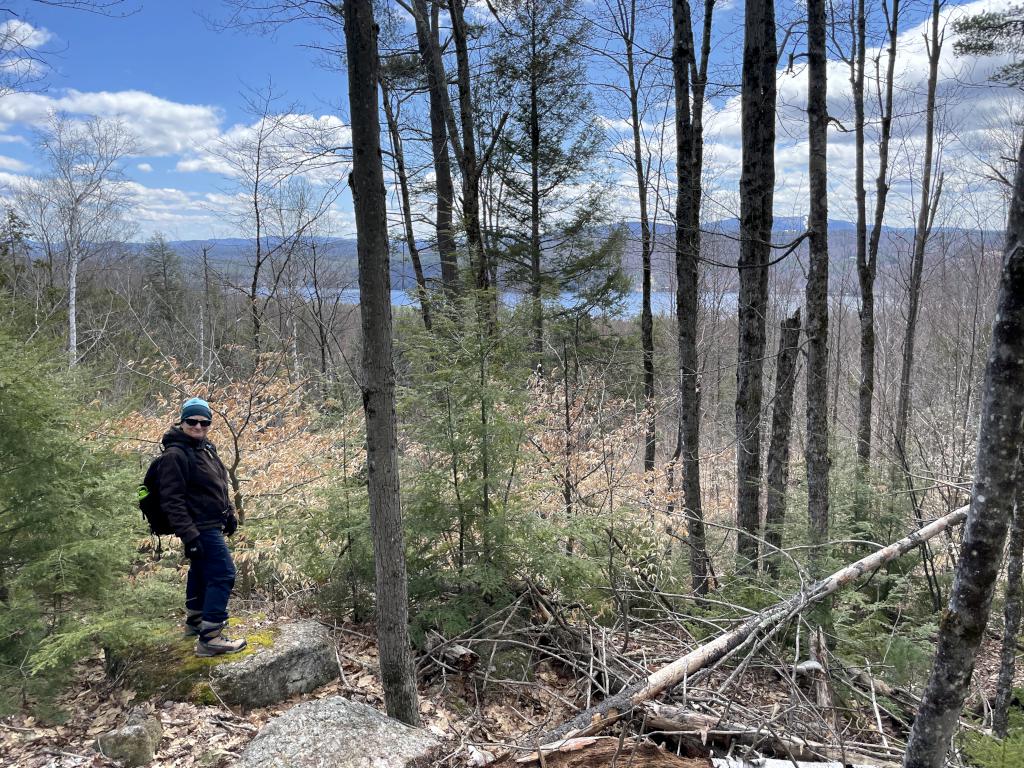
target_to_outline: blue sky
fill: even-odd
[[[51,90],[108,91],[142,90],[173,102],[215,106],[228,124],[244,119],[237,94],[247,88],[263,86],[272,80],[277,89],[300,96],[305,107],[319,111],[334,110],[345,95],[343,70],[328,71],[316,61],[323,56],[306,46],[324,33],[310,21],[279,25],[271,36],[242,30],[217,30],[207,19],[222,21],[228,18],[228,8],[214,0],[126,0],[124,16],[108,16],[28,3],[23,18],[50,31],[55,39],[45,47],[56,52],[47,59],[53,68],[46,81]]]
[[[307,46],[329,42],[325,29],[310,21],[278,26],[273,35],[214,29],[201,14],[223,20],[231,10],[221,1],[139,0],[122,4],[125,16],[105,16],[23,2],[6,4],[17,16],[0,15],[0,21],[29,25],[31,45],[49,65],[43,79],[28,92],[0,95],[0,195],[8,196],[22,177],[45,171],[31,138],[51,110],[60,110],[79,120],[93,115],[121,119],[137,137],[141,149],[124,167],[133,198],[137,240],[161,230],[171,240],[248,234],[230,216],[235,175],[217,156],[217,148],[250,136],[256,119],[245,111],[245,93],[271,85],[296,122],[334,132],[342,144],[347,134],[345,74],[340,60],[331,71],[321,65],[326,55]],[[944,162],[948,163],[944,215],[966,225],[970,218],[998,228],[1005,217],[1001,191],[984,180],[983,161],[1000,153],[1012,116],[1020,113],[1020,96],[986,82],[1000,58],[969,63],[954,58],[948,38],[943,55]],[[921,123],[913,102],[923,92],[924,52],[920,10],[906,21],[900,45],[901,93],[906,114],[900,124],[890,223],[903,226],[913,221],[915,157],[921,147]],[[803,70],[779,72],[780,99],[776,213],[801,216],[806,200],[806,144],[802,101],[807,89]],[[708,220],[735,216],[739,167],[739,101],[727,95],[710,105],[707,116]],[[830,132],[831,217],[852,218],[852,136]],[[742,7],[721,3],[718,11],[715,49],[726,56],[738,56]],[[642,127],[652,146],[664,149],[664,167],[672,168],[674,140],[668,103],[654,109]],[[609,155],[604,172],[613,179],[613,202],[624,218],[635,218],[631,175]],[[830,113],[842,120],[848,109],[846,67],[835,61],[830,66]],[[334,202],[330,234],[352,235],[351,202],[345,192]],[[615,105],[597,98],[612,146],[629,128]],[[345,177],[345,167],[323,168],[312,182],[322,184]],[[966,6],[971,10],[1007,4],[985,0]],[[943,18],[951,19],[959,10],[952,4]],[[780,23],[796,14],[780,11]],[[585,0],[597,9],[605,0]],[[424,118],[412,108],[413,120]]]
[[[143,148],[126,166],[127,178],[155,191],[156,216],[140,218],[138,232],[142,238],[159,229],[173,239],[230,234],[231,226],[211,215],[188,215],[186,199],[196,204],[230,186],[216,170],[183,167],[200,147],[254,121],[245,109],[245,94],[270,87],[280,96],[279,107],[295,104],[303,114],[341,116],[346,92],[343,66],[329,71],[324,65],[325,53],[310,49],[308,42],[325,40],[324,31],[308,21],[279,26],[272,34],[217,28],[210,22],[227,19],[228,8],[216,2],[185,2],[181,0],[130,0],[109,16],[23,2],[16,17],[33,26],[46,40],[36,48],[47,62],[44,79],[31,86],[32,93],[0,96],[0,118],[5,136],[0,148],[9,172],[32,173],[43,170],[31,139],[45,109],[62,109],[78,119],[94,113],[104,117],[121,117],[138,135]],[[160,217],[174,205],[172,190],[185,194],[177,202],[184,215]]]

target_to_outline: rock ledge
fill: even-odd
[[[424,768],[431,764],[430,753],[439,746],[438,740],[424,730],[411,727],[388,717],[367,705],[340,697],[330,697],[299,704],[268,722],[247,747],[241,758],[240,768]]]
[[[283,701],[296,694],[307,693],[338,677],[338,664],[334,644],[326,629],[318,623],[309,620],[281,625],[272,645],[259,650],[238,660],[219,664],[210,670],[210,686],[224,703],[249,709],[266,706]]]

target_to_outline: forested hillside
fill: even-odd
[[[1019,5],[888,0],[723,3],[680,0],[223,0],[173,12],[148,0],[23,1],[0,14],[0,765],[679,766],[798,764],[989,768],[1024,765],[1020,620],[1024,516],[1017,505],[1024,410],[1024,158],[1020,62],[1024,19]],[[224,531],[235,575],[226,630],[249,641],[239,654],[202,653],[212,620],[184,599],[207,553],[185,534],[153,536],[136,502],[148,466],[195,415],[225,473]],[[359,702],[420,730],[386,732],[323,712]],[[270,699],[269,658],[280,652],[318,652],[323,675],[287,655],[281,695]],[[133,52],[122,72],[92,46],[99,37]],[[197,41],[176,75],[164,47],[191,36]],[[196,458],[185,451],[182,487],[194,491]],[[225,683],[248,665],[256,683]],[[222,76],[244,91],[216,96]]]

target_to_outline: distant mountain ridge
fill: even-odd
[[[253,246],[255,238],[211,238],[167,241],[172,248],[200,252],[204,246],[212,249],[219,247],[233,249]],[[803,231],[805,227],[805,217],[774,217],[773,231],[781,233],[786,232]],[[739,220],[735,218],[727,218],[702,224],[702,229],[708,232],[734,233],[739,231]],[[355,253],[356,239],[352,237],[318,237],[311,240],[317,244],[344,250],[350,249]],[[829,231],[854,231],[857,225],[845,220],[829,219]],[[640,221],[627,220],[619,224],[610,226],[624,226],[632,233],[639,235],[641,231]],[[674,232],[674,225],[658,222],[654,228],[656,234],[662,236]],[[420,242],[419,247],[424,253],[432,254],[431,246]],[[130,243],[141,248],[145,243]],[[886,227],[899,232],[903,229]]]
[[[196,263],[205,248],[212,262],[222,268],[232,265],[242,268],[251,255],[255,239],[231,237],[167,241],[188,263]],[[674,283],[674,263],[672,249],[674,226],[659,222],[655,227],[656,241],[652,262],[655,288],[662,291]],[[321,237],[313,239],[321,256],[346,272],[346,276],[355,282],[357,254],[356,238],[338,237]],[[717,259],[730,264],[738,255],[739,220],[735,217],[703,223],[702,230],[709,239],[720,235]],[[831,257],[838,263],[850,258],[854,254],[856,224],[840,219],[829,219]],[[620,223],[630,233],[621,259],[624,269],[638,284],[641,270],[641,227],[639,221],[631,220]],[[397,242],[391,254],[391,287],[398,290],[409,290],[415,286],[414,271],[406,249]],[[806,229],[804,216],[776,216],[773,225],[776,242],[785,243]],[[913,227],[887,227],[883,228],[881,259],[885,261],[893,255],[891,243],[898,243],[904,248],[914,231]],[[425,274],[430,280],[439,278],[440,269],[435,251],[429,243],[420,243],[419,248]],[[941,232],[971,234],[967,230],[936,228],[934,234]],[[145,243],[133,243],[128,246],[138,253],[145,247]],[[987,235],[1000,236],[995,231]],[[799,250],[807,248],[804,242]]]
[[[806,229],[806,217],[782,216],[776,216],[773,221],[773,232],[801,232]],[[740,225],[739,218],[728,218],[712,222],[707,222],[702,227],[708,231],[713,231],[733,233],[739,231]],[[856,231],[856,224],[845,220],[835,219],[828,219],[829,232],[846,231]]]

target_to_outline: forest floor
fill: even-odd
[[[25,714],[0,719],[0,766],[24,768],[118,767],[96,750],[96,736],[123,725],[130,710],[140,705],[152,711],[163,723],[163,737],[152,765],[170,768],[223,768],[233,765],[245,747],[267,721],[298,702],[298,698],[277,705],[243,713],[224,706],[206,706],[174,701],[140,700],[135,691],[106,676],[101,655],[76,665],[72,683],[56,702],[64,721],[45,723]],[[450,767],[480,765],[487,752],[498,755],[506,748],[532,746],[532,735],[569,720],[580,703],[581,687],[574,677],[544,661],[535,666],[531,681],[489,680],[486,695],[480,692],[481,674],[435,676],[420,686],[422,724],[445,743],[436,765]],[[384,711],[372,625],[348,625],[334,628],[343,677],[306,696],[302,700],[342,695]],[[792,706],[795,718],[804,717],[769,659],[763,664],[754,664],[739,684],[731,688],[726,700],[719,698],[735,723],[760,712],[766,717]],[[987,636],[977,664],[972,691],[974,705],[992,695],[999,661],[999,642]],[[861,744],[878,735],[873,725],[840,712],[840,732]],[[704,685],[709,692],[729,675],[725,672]],[[690,691],[699,701],[700,692]]]

